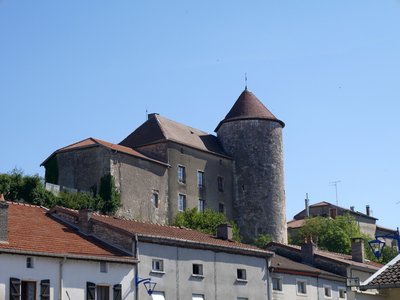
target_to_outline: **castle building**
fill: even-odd
[[[208,208],[225,213],[228,218],[236,221],[245,241],[250,241],[260,234],[269,234],[277,242],[287,242],[283,158],[282,130],[284,123],[278,119],[246,88],[241,94],[226,116],[215,129],[217,136],[170,120],[158,114],[149,114],[146,121],[118,144],[114,144],[93,138],[89,138],[55,151],[42,164],[46,170],[46,182],[83,191],[99,189],[100,178],[111,173],[120,192],[122,205],[117,214],[124,217],[164,224],[171,223],[178,212],[196,207],[201,211]]]

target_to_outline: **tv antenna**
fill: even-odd
[[[337,205],[338,207],[338,188],[337,190],[338,183],[342,182],[339,180],[336,181],[334,181],[330,182],[330,186],[334,186],[335,188],[336,206]]]

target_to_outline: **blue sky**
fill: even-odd
[[[0,0],[0,127],[1,131],[0,172],[7,172],[16,167],[21,168],[28,174],[45,173],[38,165],[56,149],[88,137],[94,137],[115,143],[119,142],[145,120],[146,111],[159,113],[174,120],[210,132],[226,114],[244,88],[244,73],[248,75],[248,87],[276,116],[285,122],[284,137],[287,213],[288,219],[303,208],[305,193],[309,193],[311,203],[322,201],[335,202],[335,189],[329,183],[338,180],[338,205],[364,211],[368,203],[381,226],[398,227],[400,162],[399,156],[400,44],[400,0],[271,1],[22,1]]]

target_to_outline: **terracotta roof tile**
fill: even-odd
[[[96,146],[100,145],[112,150],[127,154],[133,156],[151,161],[161,164],[166,165],[165,163],[146,156],[139,152],[131,148],[121,145],[115,144],[98,139],[94,138],[88,138],[78,142],[59,149],[49,156],[41,165],[44,165],[51,157],[57,153],[64,152],[72,150],[84,148]]]
[[[236,101],[231,109],[222,121],[218,125],[215,130],[217,132],[219,128],[223,123],[232,121],[236,120],[255,119],[263,119],[275,121],[279,123],[284,127],[286,125],[282,121],[277,119],[264,105],[253,93],[245,89]]]
[[[87,237],[81,234],[75,229],[63,224],[46,214],[47,210],[41,207],[11,202],[6,202],[9,204],[8,211],[8,243],[0,243],[0,252],[6,250],[12,250],[26,252],[31,252],[58,255],[67,255],[91,257],[96,257],[104,259],[114,259],[118,258],[125,259],[131,259],[119,250],[114,249],[99,242],[93,238]]]
[[[335,277],[339,280],[343,281],[345,278],[341,276],[322,270],[306,264],[294,261],[290,259],[277,254],[275,256],[271,258],[271,267],[275,269],[277,273],[278,272],[302,272],[307,273],[311,276],[326,276]]]
[[[173,226],[163,225],[114,217],[107,216],[94,213],[91,219],[96,222],[100,222],[124,232],[133,235],[138,235],[139,239],[144,238],[152,238],[156,240],[160,243],[167,240],[172,243],[177,242],[175,243],[183,242],[188,244],[192,243],[202,245],[211,249],[218,247],[229,249],[233,251],[241,251],[239,250],[249,251],[262,256],[271,256],[272,252],[259,248],[255,246],[217,238],[215,236],[190,229]],[[62,207],[54,207],[51,211],[55,213],[59,210],[70,215],[78,216],[78,211],[64,208]]]

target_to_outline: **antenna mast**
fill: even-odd
[[[338,183],[342,182],[339,180],[336,181],[330,182],[330,186],[334,186],[335,188],[336,204],[338,207],[338,188],[337,190]]]

